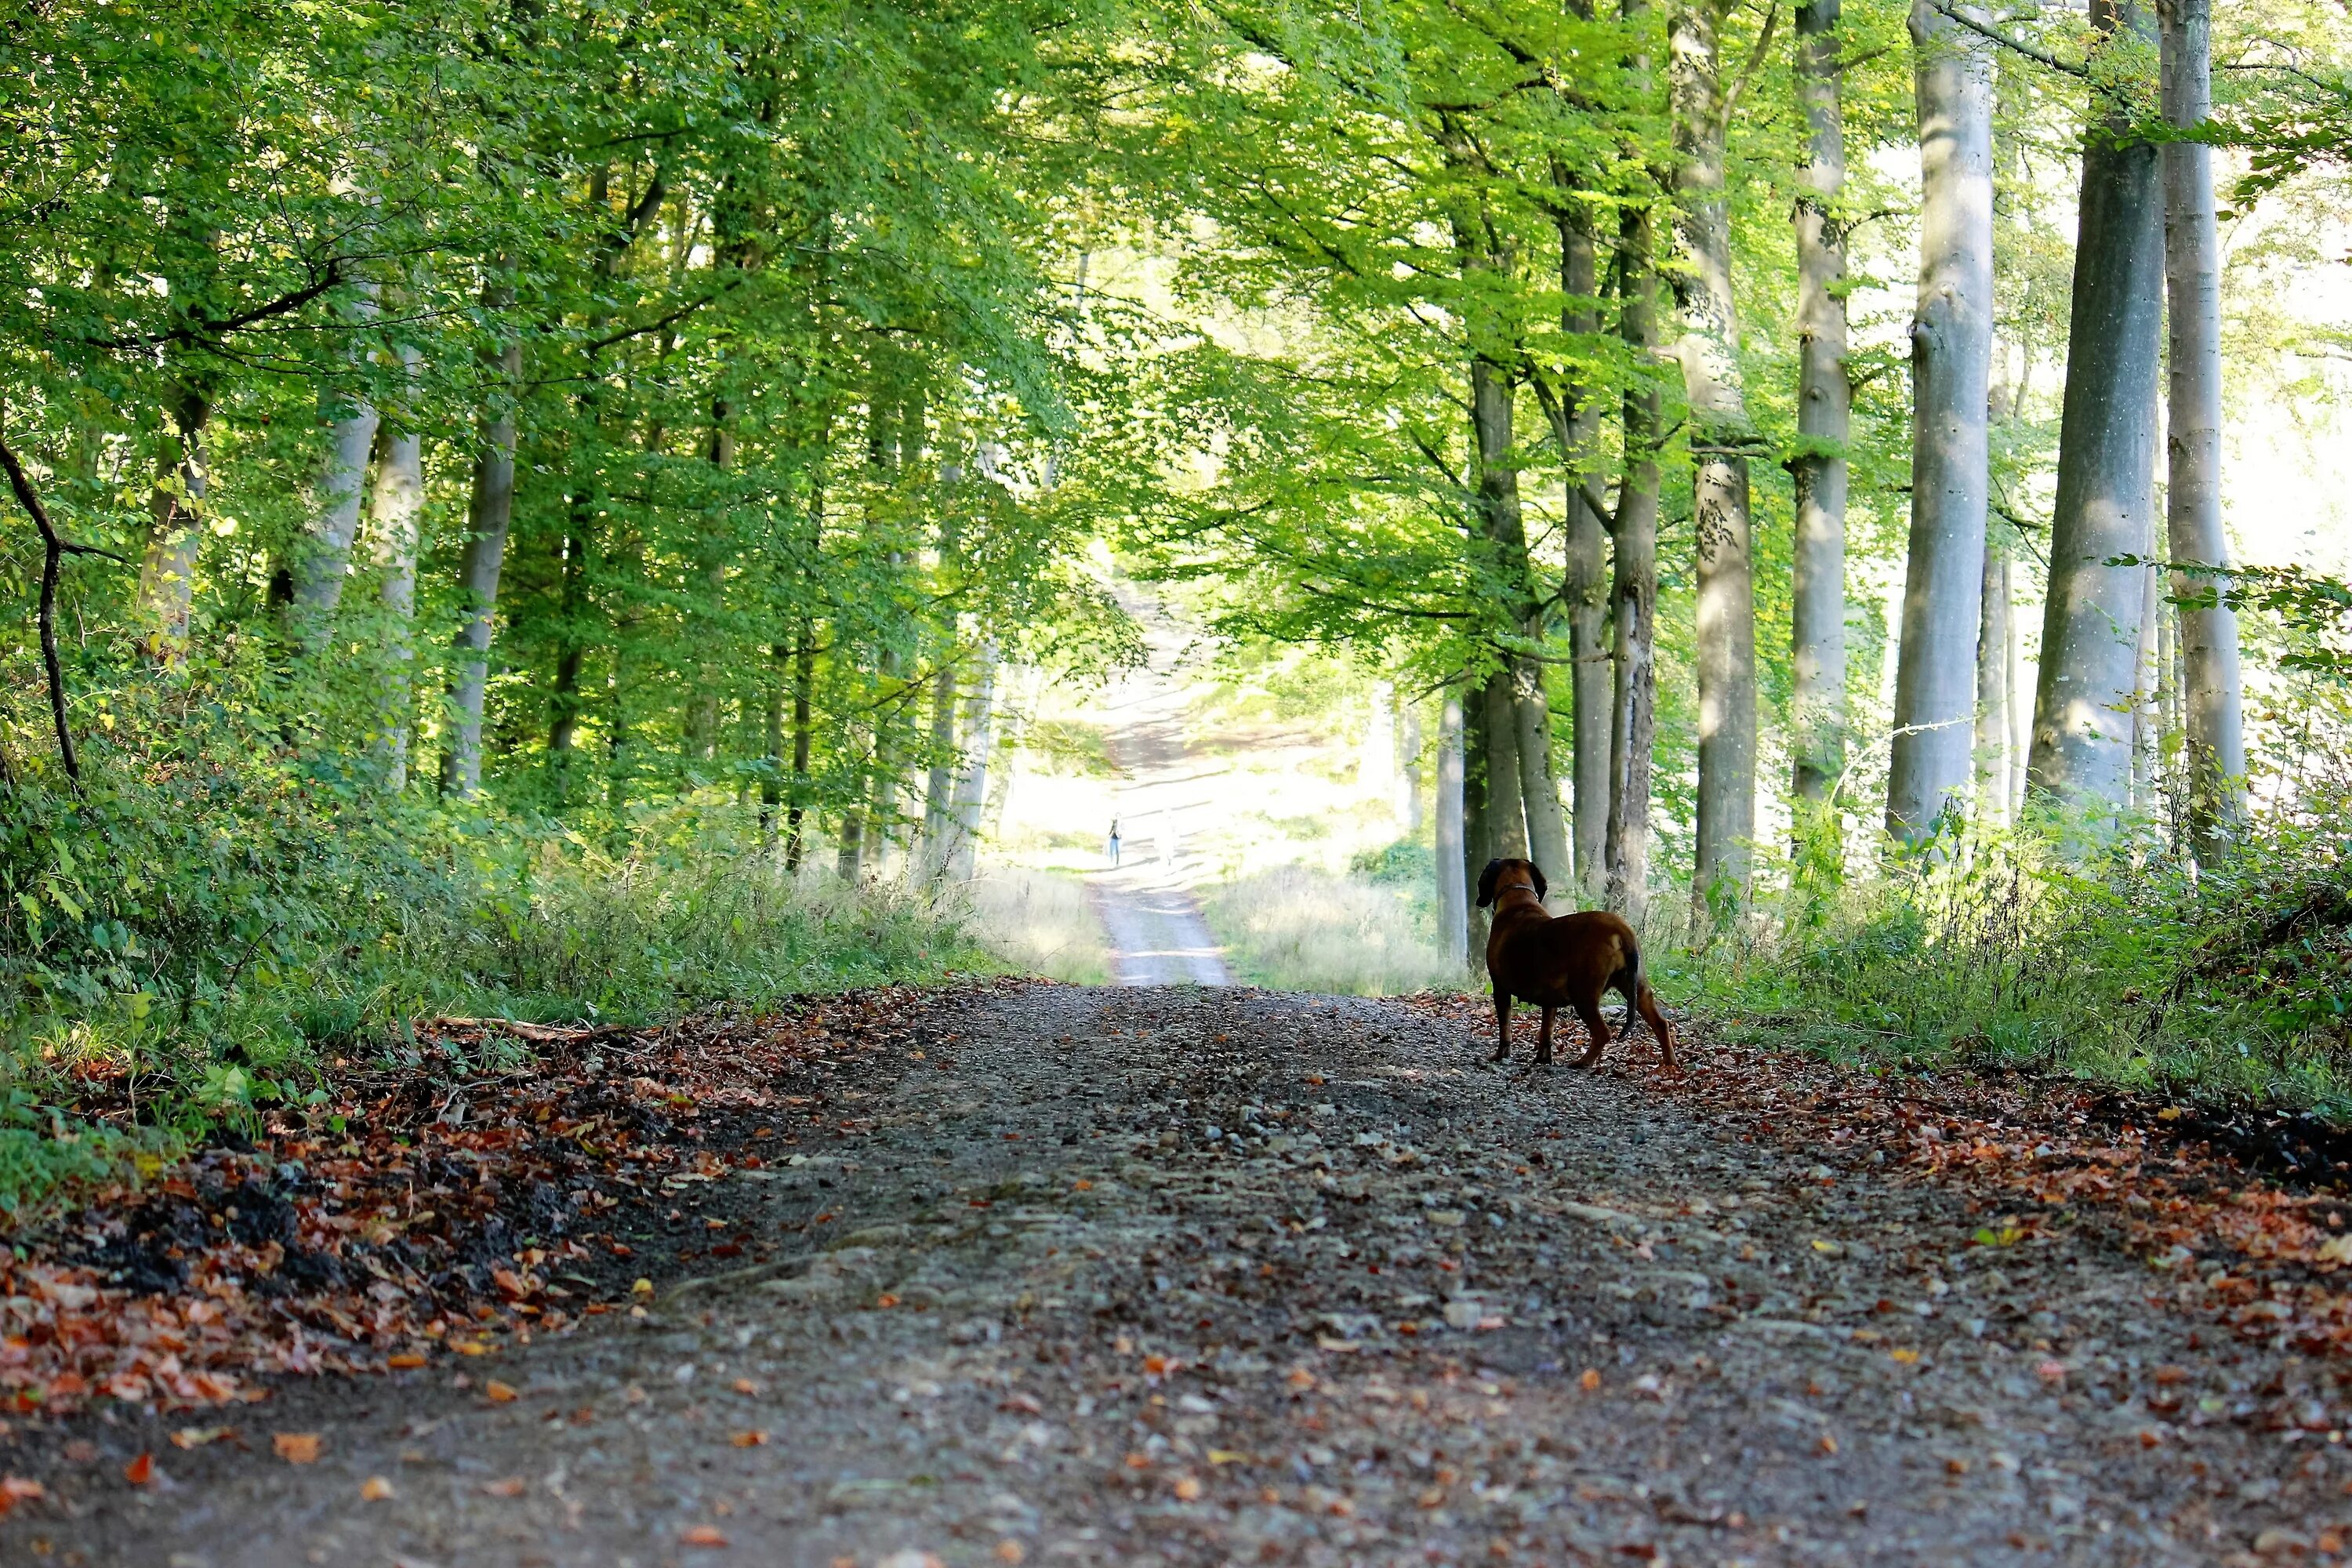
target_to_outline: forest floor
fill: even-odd
[[[448,1236],[452,1268],[386,1241],[356,1298],[327,1278],[373,1246],[365,1181],[290,1134],[265,1149],[301,1216],[262,1245],[227,1241],[266,1191],[196,1182],[186,1247],[215,1305],[199,1311],[187,1279],[139,1279],[120,1213],[61,1223],[7,1283],[16,1323],[45,1292],[49,1323],[8,1341],[17,1372],[51,1355],[49,1404],[25,1395],[0,1447],[0,1560],[224,1568],[506,1565],[1365,1563],[2185,1563],[2328,1559],[2352,1537],[2335,1270],[2348,1252],[2335,1196],[2258,1179],[2155,1108],[2127,1122],[2068,1086],[1876,1078],[1690,1036],[1685,1076],[1664,1078],[1644,1037],[1591,1073],[1489,1067],[1476,1005],[1453,997],[1383,1003],[1218,990],[1000,984],[926,996],[878,993],[808,1018],[553,1047],[536,1077],[571,1084],[546,1120],[510,1078],[443,1086],[473,1120],[378,1110],[411,1173],[409,1232]],[[61,1398],[55,1346],[86,1342],[89,1384],[145,1343],[148,1398]],[[205,1345],[215,1367],[347,1362],[370,1374],[245,1377],[220,1405],[184,1397]],[[571,1221],[547,1212],[516,1166],[552,1127],[572,1150]],[[199,1333],[239,1302],[232,1265],[285,1281],[249,1341]],[[595,1094],[668,1079],[621,1154]],[[479,1121],[505,1130],[467,1143],[488,1207],[466,1210],[453,1151]],[[446,1305],[488,1262],[511,1247],[468,1315]],[[111,1238],[98,1262],[63,1263],[75,1237]],[[159,1321],[184,1345],[168,1369],[151,1360]]]

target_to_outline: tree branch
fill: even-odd
[[[2092,74],[2087,65],[2069,62],[2037,46],[2005,33],[1988,23],[1981,22],[1969,16],[1951,0],[1934,0],[1936,9],[1949,19],[1995,43],[2053,69],[2088,81]]]
[[[68,553],[97,555],[120,562],[123,558],[95,547],[68,543],[58,536],[16,454],[0,440],[0,467],[4,467],[17,500],[35,522],[43,539],[45,555],[38,609],[38,627],[54,724],[63,768],[77,792],[80,787],[80,770],[68,720],[64,682],[55,631],[55,605],[61,558]]]

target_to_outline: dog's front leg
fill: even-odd
[[[1498,1063],[1507,1059],[1511,1044],[1510,1023],[1513,998],[1506,988],[1497,984],[1494,992],[1494,999],[1498,1041],[1496,1052],[1491,1059]]]
[[[1538,1046],[1535,1060],[1537,1066],[1550,1066],[1554,1059],[1554,1029],[1557,1008],[1550,1005],[1542,1005]]]

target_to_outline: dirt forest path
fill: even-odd
[[[1112,974],[1121,986],[1187,984],[1214,986],[1229,983],[1223,955],[1192,891],[1183,856],[1183,837],[1209,804],[1200,785],[1207,769],[1188,752],[1184,733],[1185,696],[1173,676],[1186,645],[1183,635],[1151,601],[1125,591],[1120,602],[1143,628],[1150,657],[1147,668],[1128,673],[1106,692],[1103,704],[1109,759],[1119,773],[1114,808],[1124,847],[1119,865],[1094,871],[1087,879],[1090,900],[1104,929]]]
[[[208,1417],[85,1417],[79,1467],[47,1463],[48,1498],[0,1523],[0,1561],[194,1568],[782,1565],[1510,1563],[2192,1563],[2326,1552],[2351,1469],[2340,1446],[2214,1415],[2279,1372],[2275,1356],[2147,1305],[2147,1272],[2088,1224],[2021,1246],[1969,1249],[1974,1219],[1953,1192],[1826,1151],[1743,1141],[1697,1097],[1665,1096],[1635,1050],[1601,1076],[1490,1069],[1464,1026],[1401,1005],[1223,990],[1033,986],[999,991],[919,1039],[863,1056],[837,1087],[871,1119],[863,1134],[679,1197],[678,1231],[785,1238],[792,1254],[757,1270],[667,1289],[646,1309],[509,1353],[380,1378],[289,1380],[268,1403]],[[180,1452],[164,1433],[218,1419],[241,1436]],[[294,1466],[271,1452],[273,1432],[317,1432],[316,1462]],[[142,1447],[164,1473],[137,1489],[119,1478]]]

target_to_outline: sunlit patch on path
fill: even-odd
[[[1183,724],[1186,696],[1171,676],[1184,649],[1182,634],[1147,599],[1122,600],[1143,626],[1151,656],[1147,668],[1128,673],[1106,696],[1107,750],[1120,776],[1115,798],[1122,845],[1118,864],[1095,872],[1088,879],[1090,899],[1104,927],[1116,983],[1127,986],[1185,984],[1217,986],[1230,983],[1222,947],[1212,933],[1190,887],[1183,838],[1208,804],[1200,787],[1201,771],[1187,753]]]

